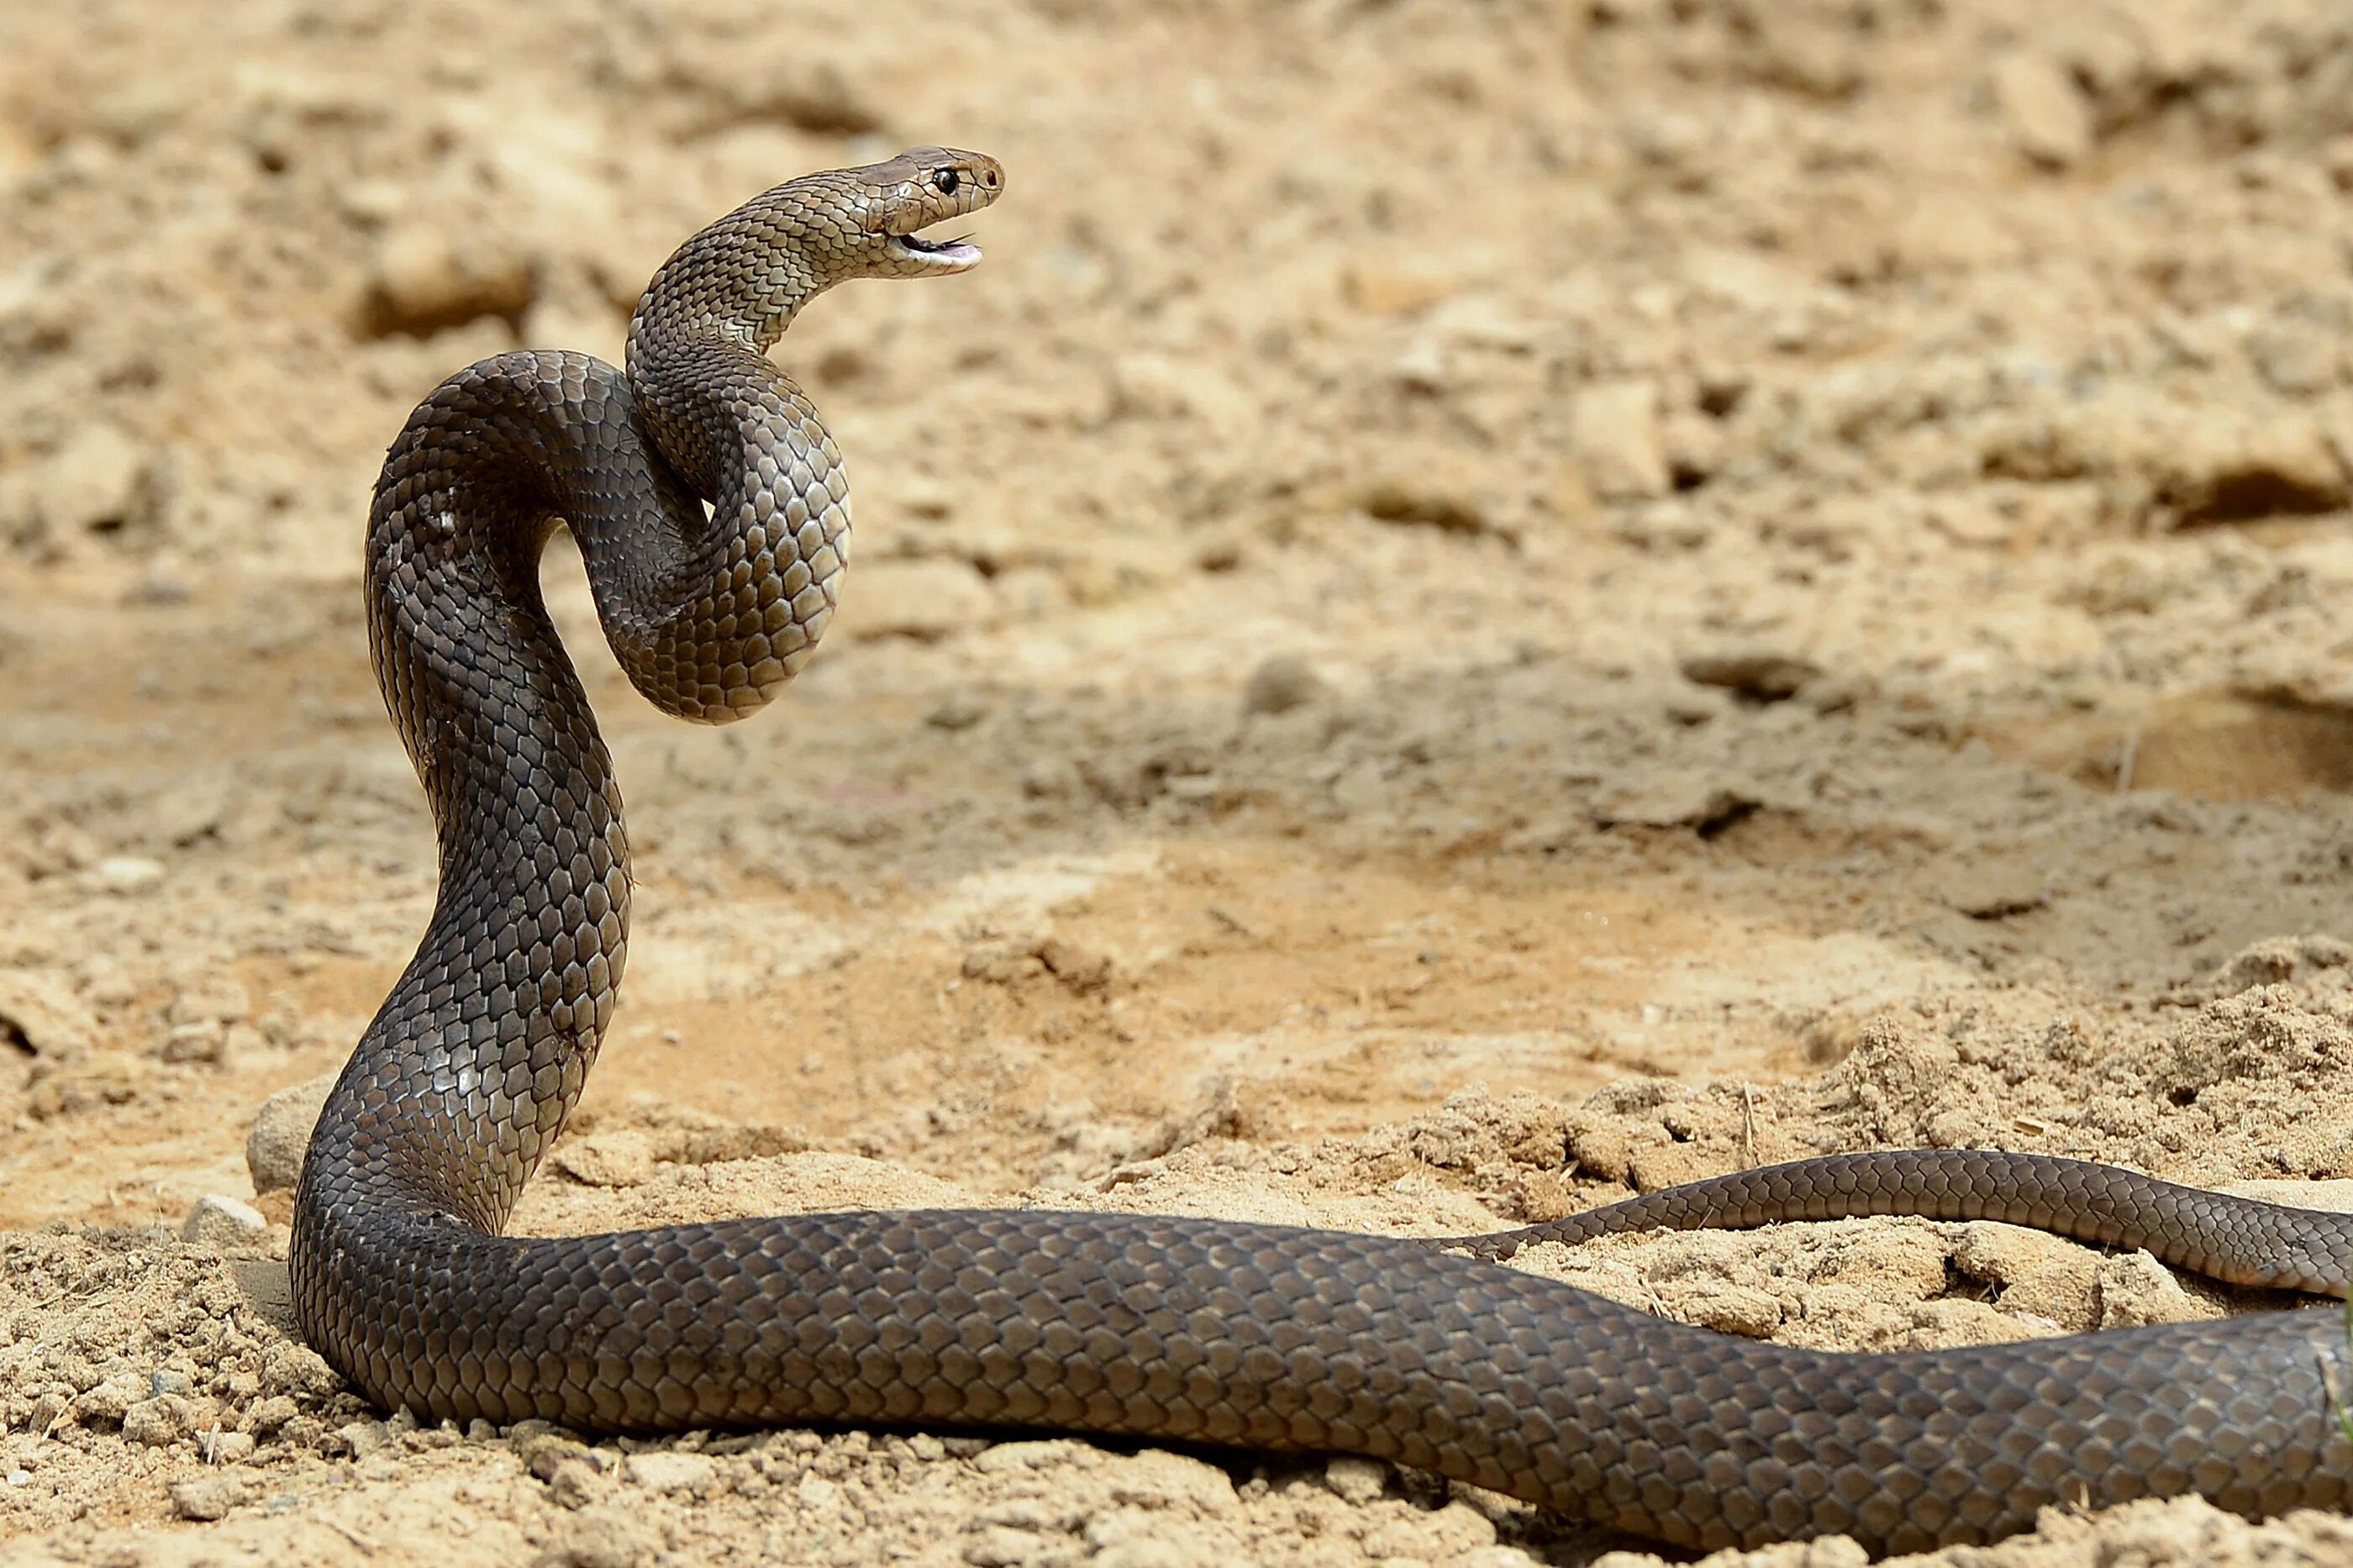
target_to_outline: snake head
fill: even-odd
[[[873,274],[901,278],[947,275],[970,269],[981,260],[980,249],[963,238],[934,240],[922,237],[921,229],[987,207],[1002,192],[1005,177],[1000,164],[986,154],[927,145],[912,149],[886,162],[843,172],[859,190],[859,206],[864,232],[876,242],[879,253],[871,264]]]

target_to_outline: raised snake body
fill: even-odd
[[[816,1214],[548,1240],[499,1235],[521,1189],[573,1107],[611,1016],[624,957],[630,887],[619,800],[597,727],[540,601],[537,557],[559,518],[579,540],[607,637],[636,686],[668,712],[718,722],[759,708],[808,656],[832,611],[849,543],[847,489],[837,452],[803,394],[764,356],[803,302],[845,278],[961,272],[979,253],[915,231],[993,201],[1003,174],[986,156],[923,147],[884,163],[788,182],[695,235],[657,274],[631,321],[628,373],[580,354],[509,353],[459,372],[417,409],[387,457],[373,507],[365,570],[372,645],[387,704],[429,797],[439,832],[439,897],[420,948],[359,1043],[319,1120],[298,1191],[291,1250],[295,1308],[310,1341],[372,1399],[432,1418],[548,1419],[594,1432],[820,1420],[1039,1426],[1389,1458],[1657,1538],[1704,1547],[1845,1531],[1876,1551],[1994,1538],[2031,1525],[2038,1507],[2196,1491],[2246,1515],[2344,1503],[2352,1457],[2331,1415],[2329,1379],[2345,1367],[2345,1322],[2332,1310],[2284,1312],[1948,1352],[1848,1356],[1783,1348],[1670,1322],[1485,1260],[1536,1236],[1875,1212],[2005,1218],[2153,1249],[2189,1267],[2343,1293],[2353,1226],[2071,1162],[1973,1152],[1859,1155],[1743,1173],[1530,1231],[1454,1245],[1178,1218],[1021,1211]]]

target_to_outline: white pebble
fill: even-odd
[[[160,862],[143,857],[121,856],[104,858],[94,868],[100,886],[109,891],[120,894],[129,894],[142,891],[160,884],[164,875],[164,868]]]

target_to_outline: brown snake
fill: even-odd
[[[2031,1526],[2038,1508],[2195,1491],[2248,1516],[2346,1502],[2349,1453],[2329,1405],[2348,1360],[2340,1315],[2309,1310],[1927,1353],[1841,1355],[1779,1347],[1673,1323],[1486,1260],[1538,1237],[1882,1212],[2003,1218],[2132,1247],[2223,1277],[2344,1293],[2353,1221],[2218,1196],[2080,1162],[1963,1151],[1834,1156],[1657,1193],[1547,1227],[1450,1244],[1180,1218],[1023,1211],[871,1212],[765,1218],[549,1240],[500,1235],[520,1191],[571,1110],[613,1014],[631,891],[617,791],[587,701],[542,605],[536,563],[559,519],[581,545],[607,638],[639,690],[671,714],[722,722],[761,707],[808,657],[834,606],[850,531],[840,459],[806,397],[765,356],[804,302],[838,280],[962,272],[979,252],[915,232],[993,201],[1003,174],[986,156],[924,147],[881,164],[793,180],[694,235],[658,272],[632,319],[626,374],[579,353],[508,353],[458,372],[415,411],[386,458],[372,510],[364,579],[376,671],[439,828],[438,901],[417,953],[356,1047],[317,1125],[298,1193],[290,1258],[300,1323],[314,1345],[370,1398],[432,1418],[545,1419],[599,1433],[804,1421],[1040,1426],[1294,1452],[1345,1451],[1394,1460],[1651,1536],[1704,1548],[1845,1531],[1875,1552],[1989,1539]]]

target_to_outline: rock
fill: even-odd
[[[12,1046],[37,1056],[64,1057],[90,1047],[99,1027],[96,1019],[63,976],[37,971],[0,969],[0,1047]]]
[[[1491,501],[1475,479],[1458,465],[1451,464],[1398,468],[1370,478],[1356,492],[1354,502],[1369,516],[1381,521],[1434,528],[1443,532],[1475,534],[1503,531],[1497,525]]]
[[[303,1155],[334,1078],[330,1074],[280,1091],[267,1100],[254,1119],[246,1144],[246,1158],[257,1194],[291,1189],[299,1179]]]
[[[1992,67],[1989,87],[2005,134],[2014,149],[2030,163],[2051,170],[2064,170],[2081,162],[2092,150],[2094,130],[2092,108],[2069,73],[2049,55],[2020,49],[2007,54]]]
[[[2345,472],[2319,425],[2300,412],[2290,416],[2197,420],[2177,429],[2157,459],[2158,500],[2171,511],[2176,525],[2240,521],[2276,515],[2309,514],[2338,510],[2353,498]]]
[[[1591,815],[1597,825],[1665,828],[1684,826],[1706,836],[1721,830],[1753,812],[1760,803],[1752,795],[1704,770],[1664,767],[1634,771],[1614,781],[1595,801]]]
[[[1091,1568],[1205,1568],[1217,1561],[1215,1554],[1173,1542],[1141,1534],[1103,1543],[1088,1562]],[[1093,1544],[1091,1527],[1090,1542]]]
[[[267,1396],[256,1402],[248,1413],[248,1424],[255,1433],[264,1436],[272,1435],[300,1415],[300,1407],[295,1399],[286,1394],[279,1394]]]
[[[1418,335],[1447,347],[1488,351],[1516,354],[1533,352],[1545,339],[1545,330],[1492,293],[1471,293],[1449,300],[1431,309]]]
[[[343,1389],[342,1380],[317,1352],[297,1342],[282,1342],[275,1345],[265,1354],[261,1370],[264,1388],[272,1394],[324,1397]]]
[[[568,1467],[584,1467],[592,1474],[600,1474],[606,1467],[607,1457],[571,1436],[551,1429],[537,1429],[539,1423],[518,1424],[512,1443],[528,1472],[537,1479],[554,1484]]]
[[[554,1530],[543,1562],[560,1568],[637,1568],[651,1560],[662,1544],[658,1526],[630,1504],[617,1502],[583,1508],[564,1517]]]
[[[1432,1563],[1460,1563],[1472,1552],[1496,1544],[1495,1524],[1463,1501],[1454,1501],[1428,1513],[1409,1513],[1375,1523],[1363,1538],[1366,1556],[1387,1563],[1416,1560]]]
[[[987,717],[991,707],[984,700],[966,692],[955,692],[944,697],[923,714],[924,722],[931,727],[951,732],[959,732],[973,727]]]
[[[1042,1536],[1029,1531],[1004,1525],[989,1525],[980,1528],[963,1547],[963,1560],[976,1568],[1018,1568],[1045,1561],[1050,1547]]]
[[[1027,1471],[1045,1471],[1068,1466],[1082,1453],[1081,1445],[1067,1437],[1018,1440],[994,1444],[973,1458],[976,1469],[987,1475],[1018,1475]]]
[[[832,60],[810,61],[803,51],[792,51],[770,66],[714,71],[702,80],[717,97],[721,119],[776,121],[803,132],[824,136],[870,135],[886,123],[880,105]]]
[[[2102,1259],[2079,1244],[2041,1232],[1997,1223],[1975,1222],[1963,1226],[1951,1253],[1953,1267],[1964,1277],[1988,1286],[2004,1313],[2055,1325],[2073,1332],[2096,1327]]]
[[[1034,952],[1046,970],[1070,990],[1079,994],[1094,994],[1108,990],[1115,965],[1110,956],[1058,937],[1050,937],[1038,943]]]
[[[237,1199],[221,1194],[204,1194],[192,1206],[181,1230],[185,1239],[224,1251],[251,1247],[261,1243],[268,1234],[268,1222],[258,1210]]]
[[[250,1458],[258,1447],[257,1440],[251,1433],[241,1431],[224,1431],[206,1435],[205,1442],[205,1453],[208,1462],[220,1465],[235,1465]]]
[[[2219,1316],[2219,1309],[2211,1302],[2190,1294],[2174,1273],[2145,1251],[2104,1258],[2098,1263],[2097,1302],[2094,1327],[2105,1329],[2193,1321]],[[2245,1194],[2265,1198],[2270,1194]],[[2294,1185],[2324,1184],[2297,1183]]]
[[[166,1447],[186,1434],[188,1407],[185,1399],[176,1394],[164,1394],[135,1402],[126,1408],[121,1418],[121,1433],[126,1441],[151,1447]]]
[[[2028,868],[1987,864],[1963,866],[1947,877],[1939,895],[1943,902],[1961,914],[1976,920],[1993,921],[2028,912],[2042,907],[2048,900],[2048,891],[2040,874]]]
[[[1646,379],[1596,383],[1577,390],[1572,405],[1570,439],[1573,459],[1592,496],[1605,502],[1649,499],[1670,493],[1672,479],[1662,443],[1656,387]]]
[[[938,641],[965,628],[986,625],[995,619],[999,606],[988,583],[965,562],[937,557],[909,561],[885,561],[859,566],[843,619],[854,636],[867,637],[901,637],[922,642]]]
[[[1723,470],[1727,445],[1721,423],[1696,410],[1685,409],[1669,417],[1662,427],[1661,449],[1673,485],[1686,490],[1698,488]]]
[[[166,870],[162,864],[151,858],[132,856],[116,856],[100,859],[94,869],[99,885],[103,890],[121,895],[129,895],[145,891],[160,884]]]
[[[110,1376],[80,1393],[72,1403],[72,1415],[78,1423],[86,1426],[120,1426],[132,1405],[150,1394],[144,1379],[132,1373],[121,1373]]]
[[[246,1479],[240,1476],[207,1475],[171,1483],[167,1489],[174,1511],[180,1519],[196,1521],[215,1521],[223,1518],[246,1497]]]
[[[2327,391],[2338,382],[2343,363],[2342,338],[2315,322],[2285,320],[2268,323],[2249,333],[2245,345],[2246,356],[2264,381],[2279,393],[2291,397],[2310,397]]]
[[[1190,1509],[1205,1514],[1225,1513],[1238,1506],[1239,1499],[1232,1479],[1225,1470],[1197,1458],[1160,1449],[1145,1449],[1118,1466],[1110,1478],[1113,1501],[1153,1510]]]
[[[386,1422],[380,1420],[364,1420],[346,1423],[336,1430],[353,1459],[364,1459],[384,1449],[392,1440],[391,1429]]]
[[[229,1056],[227,1029],[216,1022],[179,1025],[169,1031],[161,1046],[161,1055],[166,1062],[224,1064]]]
[[[1680,673],[1695,684],[1729,690],[1750,701],[1774,703],[1795,696],[1822,673],[1821,668],[1800,655],[1767,647],[1751,647],[1694,652],[1679,658]]]
[[[1673,1306],[1683,1321],[1721,1332],[1758,1340],[1767,1339],[1782,1326],[1783,1311],[1779,1300],[1764,1289],[1732,1283],[1694,1289],[1676,1300]]]
[[[111,423],[94,421],[81,425],[71,438],[37,468],[31,478],[30,506],[47,536],[54,542],[80,533],[114,531],[139,521],[154,501],[156,472],[151,450]]]
[[[221,977],[208,977],[182,986],[166,1011],[166,1022],[174,1025],[203,1023],[226,1024],[244,1021],[251,1016],[250,994],[237,982]]]
[[[360,328],[368,336],[424,336],[491,315],[518,321],[536,292],[536,268],[528,254],[474,226],[461,238],[435,223],[410,218],[389,228],[376,247],[364,281]]]
[[[1242,702],[1246,715],[1275,715],[1293,710],[1329,695],[1329,688],[1306,659],[1295,655],[1274,655],[1261,662],[1247,680]]]
[[[1460,281],[1451,274],[1388,268],[1359,262],[1345,269],[1342,280],[1343,294],[1355,308],[1377,315],[1400,315],[1424,310],[1455,294]]]
[[[1390,364],[1388,373],[1391,380],[1403,390],[1424,395],[1435,395],[1445,390],[1449,377],[1450,361],[1444,345],[1433,337],[1420,334],[1409,342]]]
[[[2203,994],[2210,999],[2232,996],[2257,986],[2295,983],[2313,979],[2319,971],[2353,965],[2353,945],[2323,933],[2263,939],[2243,948],[2218,966],[2202,984]]]
[[[1388,1475],[1388,1467],[1380,1461],[1351,1456],[1338,1456],[1326,1460],[1324,1479],[1325,1486],[1336,1496],[1348,1502],[1361,1504],[1371,1502],[1381,1496],[1386,1489]]]
[[[1202,361],[1182,361],[1158,353],[1133,353],[1120,356],[1112,366],[1109,409],[1114,418],[1198,419],[1226,428],[1240,428],[1254,417],[1257,408],[1240,385],[1221,371]]]
[[[718,1483],[721,1473],[717,1461],[703,1454],[658,1449],[628,1456],[622,1461],[621,1471],[624,1480],[651,1491],[708,1494]]]
[[[542,1478],[546,1482],[550,1495],[560,1507],[572,1510],[581,1509],[596,1500],[607,1489],[602,1482],[602,1472],[596,1465],[583,1458],[565,1458],[555,1461]]]

